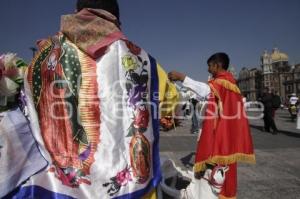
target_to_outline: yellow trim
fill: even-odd
[[[216,79],[212,82],[214,82],[221,85],[222,86],[227,89],[231,91],[236,93],[241,94],[240,89],[236,86],[238,85],[234,84],[227,80],[223,79]]]
[[[214,95],[217,97],[218,101],[218,108],[219,114],[222,114],[223,112],[223,103],[218,91],[213,85],[213,83],[214,83],[218,84],[231,91],[238,94],[241,94],[240,89],[234,84],[227,80],[223,79],[215,79],[209,83],[209,85]],[[216,118],[214,128],[216,128],[218,118]]]
[[[205,170],[205,163],[215,163],[223,165],[227,165],[232,164],[236,162],[243,162],[255,164],[256,160],[255,159],[255,155],[253,154],[236,153],[228,156],[214,156],[207,159],[203,161],[195,163],[194,168],[194,172],[199,172]]]
[[[225,197],[225,196],[220,194],[219,197],[219,199],[237,199],[237,197],[236,196],[232,197]]]
[[[101,109],[95,110],[92,114],[89,110],[96,107],[99,107],[100,101],[96,96],[98,89],[97,79],[95,73],[96,75],[96,62],[81,51],[80,51],[78,47],[66,39],[65,42],[75,48],[77,55],[79,59],[81,72],[81,84],[79,89],[78,87],[78,107],[80,114],[80,120],[83,127],[88,137],[88,140],[91,145],[91,150],[92,156],[82,162],[82,167],[83,171],[90,172],[90,169],[93,163],[95,163],[95,152],[97,151],[97,147],[100,142],[100,117],[96,115],[96,110],[101,115]],[[79,151],[86,150],[86,145],[81,143],[79,146]]]
[[[218,101],[218,107],[221,114],[223,111],[223,105],[222,100],[217,90],[213,85],[212,83],[209,83],[209,85],[211,89],[213,92],[213,94],[217,97]]]
[[[152,191],[145,195],[142,199],[156,199],[157,197],[156,193],[156,189],[153,189]]]

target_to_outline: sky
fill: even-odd
[[[215,52],[226,52],[230,57],[232,67],[233,65],[238,73],[242,67],[260,67],[260,57],[264,50],[270,51],[275,47],[289,55],[290,64],[300,63],[300,0],[295,0],[165,0],[119,0],[122,30],[129,39],[137,44],[158,60],[166,71],[178,70],[199,81],[206,81],[208,76],[206,60]],[[49,37],[59,31],[61,15],[73,13],[75,9],[76,0],[0,0],[0,17],[1,21],[0,32],[0,54],[7,52],[14,52],[29,62],[33,54],[29,48],[35,45],[36,40]]]

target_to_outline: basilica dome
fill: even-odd
[[[278,48],[274,48],[272,54],[271,53],[271,58],[273,63],[276,62],[283,62],[288,61],[288,55],[284,53],[280,52]]]

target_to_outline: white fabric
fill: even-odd
[[[184,171],[180,168],[175,165],[174,161],[170,159],[165,159],[167,160],[162,160],[161,169],[163,174],[163,178],[161,184],[161,190],[175,199],[217,199],[225,180],[225,174],[228,170],[228,167],[222,167],[216,168],[216,171],[212,177],[212,170],[208,169],[205,171],[204,178],[196,179],[191,171]],[[176,189],[175,185],[178,177],[182,177],[185,180],[190,181],[190,184],[185,189],[179,190]],[[207,181],[212,178],[221,186],[217,187],[212,185]],[[167,185],[166,182],[167,178],[169,182],[171,178],[171,183]]]
[[[7,97],[15,95],[17,92],[17,88],[19,87],[18,84],[17,84],[13,81],[7,77],[2,77],[0,80],[0,94],[3,96],[7,96]]]
[[[220,198],[218,196],[221,191],[221,188],[217,188],[211,185],[206,179],[214,178],[219,184],[223,185],[225,180],[225,174],[226,170],[224,166],[223,170],[223,174],[221,171],[217,171],[214,176],[211,176],[213,170],[209,169],[208,168],[205,172],[204,176],[200,180],[193,177],[191,182],[186,189],[181,190],[180,199],[216,199]]]
[[[200,139],[201,133],[202,124],[205,114],[207,106],[207,99],[210,93],[211,93],[210,88],[206,83],[196,81],[186,76],[184,82],[183,81],[183,86],[189,89],[189,91],[195,95],[196,95],[195,99],[199,101],[200,102],[196,105],[197,115],[197,116],[199,120],[200,127],[197,141],[198,140]],[[199,107],[201,107],[200,109],[199,111]]]
[[[292,96],[289,101],[290,103],[290,105],[295,105],[298,101],[298,97],[294,96]]]
[[[10,110],[3,113],[2,112],[0,117],[3,117],[0,123],[0,197],[4,196],[14,189],[30,177],[47,166],[47,162],[45,160],[41,155],[32,136],[29,126],[28,122],[23,114],[19,108],[14,110]]]
[[[196,81],[186,76],[184,81],[183,82],[183,86],[193,91],[197,96],[197,100],[199,101],[207,98],[211,91],[210,92],[210,87],[205,83]]]
[[[146,187],[152,178],[152,169],[150,172],[150,176],[147,182],[143,184],[138,184],[133,176],[126,186],[122,186],[119,192],[113,196],[109,196],[107,192],[108,188],[103,186],[103,184],[109,182],[111,178],[116,176],[116,174],[126,168],[130,163],[130,157],[129,148],[132,137],[128,136],[128,130],[133,121],[133,109],[128,104],[128,96],[125,87],[125,75],[126,71],[122,65],[122,58],[130,53],[124,41],[117,41],[110,46],[105,55],[97,60],[97,67],[98,97],[100,101],[100,139],[95,156],[95,162],[92,166],[90,176],[91,185],[81,184],[79,188],[72,188],[64,185],[51,173],[46,170],[45,171],[30,178],[25,186],[38,185],[53,192],[64,194],[76,198],[81,198],[90,199],[97,198],[106,199],[120,196],[137,191]],[[26,84],[26,91],[29,96],[29,112],[33,122],[32,127],[34,130],[34,135],[38,142],[41,150],[48,160],[52,161],[47,151],[41,135],[39,126],[37,120],[37,114],[35,110],[28,84]],[[149,73],[147,92],[150,92],[151,78],[151,68],[149,58],[146,52],[142,51],[140,57],[149,64],[144,67]],[[151,115],[147,130],[143,134],[149,141],[151,151],[154,138],[153,134]],[[149,102],[147,106],[150,116],[151,114],[151,105]],[[150,154],[151,159],[150,163],[152,166],[152,150]],[[149,94],[146,101],[150,102],[150,96]]]

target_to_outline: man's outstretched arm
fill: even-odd
[[[201,98],[206,98],[209,94],[211,91],[210,92],[210,87],[205,83],[196,81],[188,77],[184,74],[176,71],[171,71],[173,72],[168,73],[168,76],[171,81],[179,81],[183,82],[183,86],[191,90],[195,93]]]

